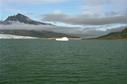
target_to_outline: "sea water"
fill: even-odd
[[[62,42],[58,42],[54,40],[41,40],[37,39],[35,40],[0,40],[0,84],[127,84],[127,40],[86,40],[74,41]]]

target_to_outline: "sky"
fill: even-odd
[[[92,29],[96,31],[98,30],[105,31],[109,29],[118,28],[125,26],[127,26],[127,5],[126,7],[127,0],[0,0],[0,20],[3,20],[7,18],[8,16],[18,14],[16,13],[21,13],[35,20],[49,22],[51,22],[56,25],[65,27],[65,26],[69,27],[73,27],[78,29],[79,28],[80,28],[82,32],[83,27],[84,28],[87,30],[88,27],[91,32],[91,28]]]
[[[78,11],[82,10],[80,8],[81,3],[76,0],[72,1],[74,0],[70,1],[72,0],[0,0],[1,15],[1,19],[5,19],[8,15],[13,15],[19,12],[27,15],[32,16],[32,18],[37,19],[41,19],[41,16],[46,14],[55,13],[62,12],[62,11],[68,14],[68,13],[74,15],[72,14],[77,14],[79,13],[75,11],[77,10]]]
[[[127,5],[126,7],[127,0],[0,0],[0,8],[1,10],[0,17],[1,15],[0,19],[4,19],[9,15],[13,15],[17,13],[22,13],[30,16],[35,19],[40,19],[38,20],[45,18],[45,20],[53,20],[55,19],[52,19],[51,16],[58,16],[60,15],[64,17],[67,16],[69,16],[65,18],[72,18],[83,17],[91,18],[102,17],[107,17],[122,16],[126,16],[127,14]],[[50,17],[49,19],[48,16],[50,16]]]

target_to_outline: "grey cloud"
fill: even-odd
[[[44,16],[43,20],[48,21],[65,22],[64,23],[72,24],[85,25],[98,25],[109,24],[118,23],[122,23],[127,24],[127,16],[123,15],[125,16],[120,16],[106,17],[87,17],[84,15],[75,16],[71,16],[64,14],[47,14],[49,15],[45,15],[45,18]]]
[[[113,16],[113,12],[114,13],[118,15],[125,15],[125,12],[127,9],[126,5],[127,1],[127,0],[83,0],[84,2],[83,7],[83,11],[82,9],[83,13],[91,12],[92,15],[97,16],[95,15],[104,16],[108,16],[106,15],[110,16]]]
[[[0,30],[34,30],[38,31],[45,30],[50,30],[54,27],[47,25],[32,25],[20,23],[14,23],[10,25],[0,25]]]
[[[83,0],[86,5],[96,6],[99,5],[106,5],[104,4],[113,5],[125,5],[127,2],[127,0]]]

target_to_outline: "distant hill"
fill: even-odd
[[[41,22],[33,20],[26,16],[22,14],[18,13],[17,15],[10,16],[6,19],[5,20],[0,22],[0,24],[9,25],[7,24],[12,24],[17,22],[27,24],[40,25],[52,25],[50,24]]]
[[[103,36],[98,37],[97,39],[127,39],[127,28],[126,28],[120,32],[113,32]]]
[[[60,33],[48,31],[41,31],[27,30],[0,30],[0,34],[9,34],[14,35],[27,36],[35,37],[46,38],[58,38],[62,37],[75,38],[80,38],[75,36],[64,34],[65,33]]]

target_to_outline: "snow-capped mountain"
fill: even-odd
[[[0,23],[5,25],[10,24],[17,23],[15,22],[27,24],[38,25],[52,25],[48,23],[45,23],[33,20],[30,18],[22,14],[18,13],[17,15],[11,16],[10,16],[6,19],[5,20],[0,22]]]

